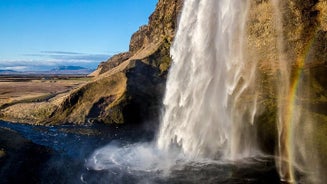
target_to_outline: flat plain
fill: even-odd
[[[1,107],[7,104],[8,105],[15,103],[26,102],[33,102],[44,101],[53,97],[58,94],[66,92],[81,85],[86,83],[92,79],[82,75],[0,75],[0,107]]]

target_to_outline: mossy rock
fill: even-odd
[[[257,116],[255,122],[257,130],[257,134],[259,142],[259,147],[265,152],[273,155],[278,144],[277,142],[278,138],[278,134],[276,122],[277,116],[277,107],[273,105],[271,106],[267,106],[264,111],[264,112]]]
[[[2,149],[0,149],[0,159],[6,156],[6,152]]]

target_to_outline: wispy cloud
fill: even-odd
[[[0,69],[4,70],[8,70],[21,71],[26,71],[28,68],[25,66],[13,66],[11,67],[4,67]]]
[[[108,59],[109,55],[105,54],[56,54],[54,55],[48,55],[48,57],[53,59],[60,60],[80,61],[87,62],[92,62],[97,61],[95,62],[100,62],[104,60]]]
[[[74,52],[58,51],[42,51],[39,53],[25,54],[26,58],[20,59],[10,60],[0,59],[0,69],[6,69],[12,68],[11,70],[25,71],[32,70],[47,70],[57,66],[67,66],[69,65],[80,66],[88,68],[96,68],[99,63],[108,59],[111,56],[108,54],[91,54]]]
[[[40,56],[49,58],[57,60],[63,60],[74,61],[93,62],[99,62],[107,59],[110,56],[107,54],[91,54],[75,52],[59,51],[41,51],[39,55]]]
[[[50,54],[57,54],[72,55],[81,55],[85,53],[82,53],[74,52],[60,51],[41,51],[41,53]]]

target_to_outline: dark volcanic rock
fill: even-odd
[[[0,183],[40,183],[40,174],[45,162],[49,159],[52,154],[51,150],[47,148],[33,143],[25,139],[15,132],[10,130],[0,128],[0,147],[5,150],[5,154],[2,154],[2,157],[0,157]]]

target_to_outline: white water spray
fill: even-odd
[[[255,65],[245,62],[243,51],[244,34],[248,5],[247,1],[231,0],[186,0],[173,46],[171,50],[173,62],[168,79],[164,101],[165,111],[157,142],[160,149],[167,150],[174,144],[179,145],[185,154],[195,158],[202,158],[200,157],[235,159],[252,156],[257,154],[255,138],[255,129],[252,125],[256,110],[256,95],[251,91],[255,74]],[[249,98],[244,98],[240,97],[252,92]]]

